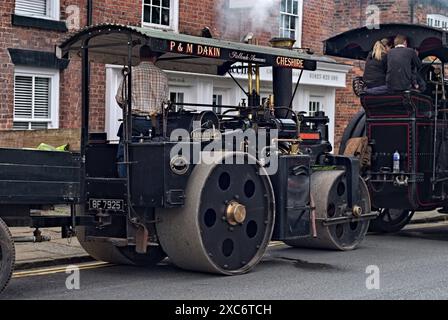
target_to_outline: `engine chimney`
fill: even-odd
[[[293,85],[293,78],[292,69],[279,67],[273,67],[273,89],[275,106],[278,108],[281,107],[289,107],[290,102],[292,97]],[[273,38],[270,42],[272,47],[279,48],[288,49],[292,50],[295,40],[288,38]],[[283,109],[279,109],[275,111],[278,118],[286,118],[292,116],[287,110]]]

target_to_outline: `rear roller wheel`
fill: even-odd
[[[370,224],[369,231],[379,233],[393,233],[397,232],[401,230],[409,223],[413,216],[415,212],[414,211],[398,209],[380,209],[379,211],[380,213],[377,219],[373,220]]]
[[[156,215],[158,221],[157,232],[162,247],[174,264],[183,269],[227,275],[243,274],[251,270],[261,259],[268,245],[273,231],[274,213],[274,197],[272,187],[268,176],[260,174],[260,170],[265,170],[258,165],[248,163],[248,155],[228,153],[223,158],[244,160],[244,164],[227,164],[223,161],[217,164],[200,164],[196,166],[190,178],[186,191],[186,202],[184,208],[157,210]]]
[[[0,221],[0,293],[5,289],[11,278],[14,269],[15,259],[15,249],[13,241],[12,236],[7,226],[1,218]]]
[[[311,177],[311,192],[315,201],[316,213],[317,220],[316,225],[317,233],[318,237],[287,241],[286,244],[295,247],[303,247],[318,248],[347,251],[355,249],[363,240],[368,230],[369,221],[348,222],[327,226],[323,224],[322,220],[332,218],[344,217],[346,215],[345,210],[347,203],[346,199],[348,190],[343,171],[323,171],[314,173]],[[370,213],[370,200],[367,187],[361,177],[359,180],[359,190],[360,200],[357,206],[361,208],[362,215]]]
[[[119,247],[107,242],[91,241],[87,241],[85,236],[86,232],[86,227],[77,227],[77,236],[81,245],[86,252],[96,260],[117,264],[144,266],[150,266],[155,265],[164,259],[166,255],[160,247],[148,247],[148,251],[147,254],[138,254],[135,250],[135,246]]]

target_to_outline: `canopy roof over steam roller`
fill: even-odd
[[[378,29],[370,29],[366,27],[351,30],[335,36],[329,39],[324,42],[324,53],[327,55],[353,59],[364,60],[372,49],[376,41],[387,38],[391,40],[400,33],[408,38],[408,43],[409,47],[417,49],[421,58],[423,59],[429,56],[435,56],[443,62],[448,62],[448,33],[442,30],[422,25],[402,24],[381,24]]]
[[[83,47],[88,46],[90,59],[100,63],[126,65],[128,60],[128,41],[132,41],[133,46],[132,55],[132,61],[134,65],[138,63],[139,47],[146,44],[161,55],[156,65],[166,70],[178,71],[217,75],[224,75],[235,62],[244,62],[267,66],[283,67],[292,69],[315,70],[318,61],[327,62],[335,62],[331,59],[302,53],[292,50],[225,41],[216,39],[191,36],[177,33],[130,26],[106,24],[87,28],[71,36],[60,45],[62,55],[72,54],[79,54]]]

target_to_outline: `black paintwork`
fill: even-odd
[[[276,220],[272,240],[292,240],[303,237],[307,237],[311,235],[310,220],[310,178],[312,173],[309,156],[281,156],[279,159],[279,169],[276,175],[272,176],[271,179],[273,185],[276,202]]]
[[[53,204],[74,203],[78,200],[79,192],[79,155],[73,154],[66,152],[55,152],[28,150],[6,149],[0,149],[0,202],[4,204]]]

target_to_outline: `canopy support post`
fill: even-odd
[[[291,100],[288,107],[290,108],[288,109],[292,109],[294,100],[298,90],[298,88],[300,84],[303,73],[303,70],[301,70],[299,76],[298,80],[295,87],[294,92],[292,96]]]
[[[89,137],[89,129],[90,95],[90,71],[89,52],[88,45],[90,38],[83,41],[81,53],[82,53],[82,103],[81,126],[81,153],[80,188],[80,197],[81,203],[85,203],[86,199],[86,178],[87,174],[86,169],[86,155]]]

